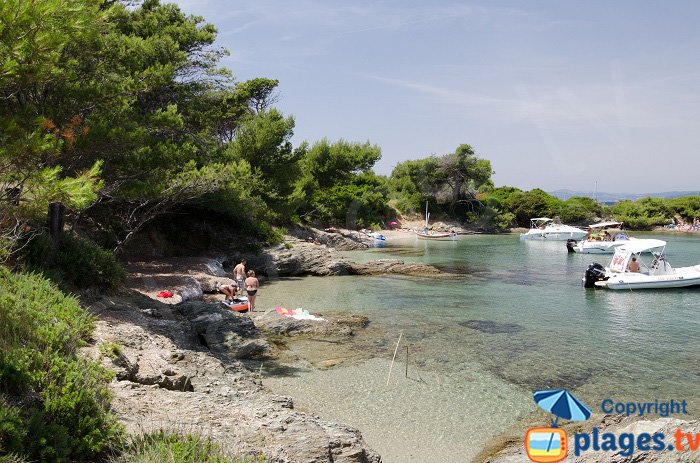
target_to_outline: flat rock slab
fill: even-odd
[[[253,319],[257,327],[262,331],[270,334],[290,336],[299,335],[312,335],[349,336],[353,335],[358,328],[364,328],[369,322],[367,317],[354,315],[341,317],[325,317],[319,313],[312,314],[325,319],[323,320],[301,320],[290,317],[283,317],[273,309],[260,313],[253,313]]]

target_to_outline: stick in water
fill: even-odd
[[[408,373],[409,355],[409,347],[410,346],[406,345],[406,362],[405,373],[405,377],[408,378]]]
[[[398,349],[402,337],[403,331],[403,329],[400,333],[399,339],[398,339],[393,358],[391,363],[389,372],[386,385],[388,386],[389,384],[391,373]]]

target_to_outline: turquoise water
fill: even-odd
[[[348,421],[363,430],[366,439],[390,461],[416,461],[435,452],[435,444],[423,446],[426,453],[407,453],[401,449],[415,444],[419,429],[434,428],[434,438],[442,436],[443,461],[465,461],[496,431],[536,410],[530,395],[536,389],[567,387],[597,413],[604,398],[622,401],[686,400],[692,418],[700,418],[700,337],[700,289],[626,291],[586,290],[581,287],[582,274],[590,262],[607,263],[609,256],[568,254],[563,242],[521,242],[516,235],[464,237],[455,242],[427,242],[410,239],[391,242],[384,248],[348,255],[354,259],[395,258],[432,264],[459,274],[448,278],[422,277],[333,277],[271,282],[262,293],[262,304],[304,308],[330,315],[348,312],[369,316],[371,323],[369,331],[339,345],[324,347],[308,342],[297,347],[300,354],[327,350],[328,358],[343,357],[354,361],[321,372],[312,365],[297,368],[293,374],[272,376],[265,381],[275,390],[286,390],[300,403],[326,417]],[[399,332],[410,347],[409,367],[421,380],[395,386],[406,394],[394,392],[397,403],[413,402],[415,433],[405,432],[403,448],[390,439],[370,437],[391,406],[383,396],[381,409],[374,410],[360,402],[341,407],[334,400],[335,394],[352,394],[338,385],[369,372],[362,384],[371,392],[364,401],[381,391]],[[653,235],[668,241],[667,256],[675,267],[700,264],[700,237],[675,235]],[[457,414],[470,430],[481,424],[484,432],[466,442],[454,443],[454,423],[449,427],[443,425],[456,419]],[[447,406],[437,415],[427,413],[439,405]],[[368,386],[373,374],[383,377]],[[395,367],[404,376],[405,363]],[[465,387],[471,388],[467,396],[459,391]],[[398,361],[406,356],[402,345]]]

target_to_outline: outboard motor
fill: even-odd
[[[569,253],[573,253],[575,252],[574,247],[577,243],[577,241],[573,239],[568,239],[566,242],[566,246]]]
[[[596,288],[595,282],[599,281],[603,281],[607,279],[605,276],[605,269],[600,263],[594,263],[589,265],[585,273],[583,280],[583,284],[584,288]]]

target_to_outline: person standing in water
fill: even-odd
[[[247,259],[243,258],[238,265],[236,265],[233,272],[234,274],[234,280],[236,281],[240,295],[242,291],[246,289],[245,286],[246,271],[245,268],[246,260]]]
[[[255,307],[255,303],[258,287],[259,289],[259,280],[255,277],[255,273],[252,269],[247,272],[247,276],[248,276],[245,280],[245,287],[247,292],[249,304],[249,311],[252,312]]]

